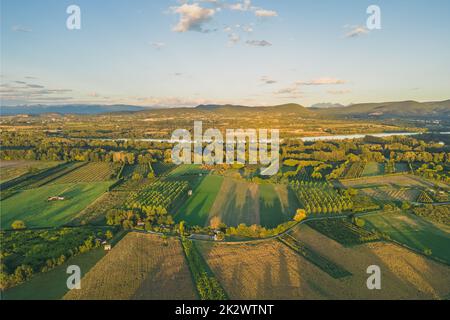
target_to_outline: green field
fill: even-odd
[[[66,272],[68,266],[73,265],[77,265],[81,268],[82,277],[106,254],[102,248],[99,248],[74,257],[63,264],[47,272],[37,274],[30,280],[16,287],[10,289],[2,293],[2,299],[7,300],[57,300],[62,298],[68,291],[66,282],[69,275]]]
[[[398,213],[382,213],[380,214],[370,215],[363,218],[366,222],[366,228],[370,230],[374,229],[380,232],[387,234],[393,239],[423,253],[427,249],[431,249],[433,256],[450,264],[450,228],[445,226],[429,222],[419,217],[406,213],[402,214]]]
[[[208,223],[208,218],[210,211],[223,182],[224,177],[210,175],[205,177],[193,193],[193,194],[179,210],[175,218],[176,221],[186,221],[192,225],[198,225],[202,226]]]
[[[208,225],[213,217],[219,217],[222,222],[229,226],[236,226],[240,224],[253,225],[263,225],[261,226],[272,228],[291,219],[299,207],[297,199],[292,191],[285,185],[263,184],[258,184],[239,179],[214,175],[210,175],[205,177],[184,206],[178,212],[176,216],[177,221],[185,220],[191,225]]]
[[[285,185],[280,185],[264,184],[259,187],[260,217],[260,224],[265,227],[273,228],[282,223],[292,219],[296,211],[300,206],[294,193]]]
[[[191,164],[189,165],[180,165],[175,167],[168,175],[168,177],[173,178],[178,177],[185,176],[198,175],[196,176],[202,175],[206,175],[210,172],[206,171],[208,170],[202,169],[200,165]]]
[[[22,220],[26,223],[27,227],[45,227],[60,226],[65,224],[72,220],[79,212],[85,208],[107,190],[111,182],[101,182],[99,183],[88,183],[66,184],[51,185],[33,189],[23,190],[11,197],[6,199],[1,202],[1,228],[6,229],[10,228],[12,222],[16,220]],[[48,197],[59,196],[65,197],[65,200],[51,202],[47,201]]]
[[[365,166],[364,170],[362,174],[362,177],[384,175],[385,171],[384,164],[375,162],[368,162]]]

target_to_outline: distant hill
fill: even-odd
[[[382,119],[391,118],[430,119],[450,119],[450,99],[445,101],[425,102],[408,101],[377,103],[369,103],[355,104],[348,106],[343,106],[339,104],[327,104],[329,103],[315,104],[311,109],[295,103],[272,106],[257,106],[253,107],[238,105],[220,105],[216,104],[200,105],[194,108],[180,108],[166,109],[151,107],[142,107],[130,105],[89,105],[81,104],[59,105],[50,106],[46,105],[20,106],[1,107],[0,115],[9,115],[26,114],[30,115],[51,114],[78,114],[82,115],[124,112],[150,112],[167,113],[180,112],[195,113],[193,112],[206,113],[211,112],[231,116],[242,114],[246,114],[247,116],[251,113],[280,115],[310,118],[318,117],[323,118],[378,118]]]
[[[310,109],[325,109],[336,108],[340,108],[345,107],[344,105],[336,103],[318,103],[311,106]]]
[[[234,112],[242,112],[273,113],[283,113],[288,114],[290,113],[298,115],[310,116],[314,116],[316,114],[311,110],[298,104],[290,103],[292,104],[287,104],[272,106],[254,106],[254,107],[235,105],[200,105],[195,108],[197,110],[206,111],[227,113]]]
[[[400,117],[407,118],[422,118],[439,119],[450,118],[450,100],[444,100],[446,101],[426,102],[421,103],[414,101],[387,102],[383,103],[372,103],[354,104],[346,107],[321,110],[316,109],[316,111],[323,115],[329,116],[353,118],[396,118]]]
[[[146,108],[142,107],[127,105],[95,105],[73,104],[68,105],[42,105],[20,106],[2,106],[0,109],[0,115],[15,115],[22,114],[33,115],[37,115],[49,113],[66,114],[98,114],[102,113],[123,112],[134,112],[139,111],[146,110]]]

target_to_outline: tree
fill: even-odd
[[[24,221],[18,220],[14,221],[11,225],[11,227],[15,230],[17,230],[26,229],[26,225]]]
[[[210,220],[210,225],[212,229],[219,229],[222,223],[220,217],[216,216],[214,217]]]
[[[401,207],[403,211],[404,210],[407,210],[411,208],[411,205],[407,202],[403,202]]]
[[[181,221],[179,225],[179,230],[180,234],[183,238],[184,235],[185,227],[185,222],[183,221]]]
[[[303,209],[297,209],[296,214],[294,217],[294,220],[298,222],[299,222],[305,219],[307,215],[305,210]]]
[[[112,232],[109,230],[107,230],[105,234],[106,238],[107,239],[111,239],[113,236]]]
[[[361,219],[362,218],[355,217],[354,220],[354,224],[359,227],[362,228],[365,226],[365,220]]]

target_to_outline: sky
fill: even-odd
[[[167,107],[188,107],[200,104],[235,104],[257,106],[293,103],[309,106],[319,103],[338,103],[343,104],[407,100],[426,101],[447,100],[450,95],[450,0],[232,0],[39,0],[0,0],[1,52],[0,63],[0,101],[3,106],[42,104],[126,104]],[[80,29],[67,29],[67,7],[77,5],[80,10]],[[380,29],[369,29],[366,22],[370,15],[366,10],[371,4],[380,8]]]

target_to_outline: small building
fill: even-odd
[[[58,196],[54,196],[50,197],[46,200],[50,202],[55,201],[64,201],[65,199],[64,197]]]

